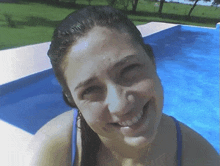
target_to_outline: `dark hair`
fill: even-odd
[[[65,18],[58,26],[55,30],[52,39],[50,47],[48,51],[48,55],[50,59],[55,75],[60,83],[62,87],[63,91],[63,97],[65,101],[69,106],[73,107],[77,107],[73,99],[69,89],[67,85],[66,80],[64,75],[65,67],[64,59],[70,47],[80,38],[86,35],[93,27],[98,26],[104,27],[117,30],[117,31],[129,34],[132,39],[133,40],[142,45],[145,50],[155,66],[154,58],[152,50],[150,46],[144,44],[141,34],[134,24],[122,12],[113,8],[109,6],[90,6],[72,13]],[[96,156],[99,150],[100,140],[98,136],[88,125],[85,120],[79,112],[80,123],[82,142],[82,153],[81,166],[93,166],[97,165],[97,158]]]

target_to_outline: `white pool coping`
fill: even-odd
[[[31,166],[27,163],[29,163],[31,157],[26,149],[33,136],[33,135],[19,128],[8,123],[3,121],[0,118],[0,131],[1,135],[0,142],[0,154],[1,158],[0,163],[1,166]]]
[[[2,85],[19,79],[39,72],[53,68],[52,67],[49,59],[47,56],[47,52],[49,48],[50,44],[50,42],[45,42],[47,43],[43,43],[32,45],[9,49],[0,51],[0,86]],[[172,24],[157,22],[150,22],[150,23],[142,25],[137,26],[141,33],[143,37],[156,33],[163,30],[177,26],[177,24]]]
[[[48,57],[47,56],[47,51],[49,47],[50,43],[51,42],[47,42],[45,43],[38,44],[14,48],[0,51],[0,86],[6,83],[34,74],[51,68],[51,65]]]

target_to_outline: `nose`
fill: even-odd
[[[111,114],[115,114],[117,116],[121,116],[126,114],[132,111],[133,109],[135,99],[133,95],[130,93],[127,92],[129,91],[124,88],[116,85],[108,85],[107,92],[106,100],[105,101]]]

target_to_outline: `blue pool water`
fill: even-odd
[[[145,38],[145,42],[150,44],[153,47],[156,59],[158,74],[161,79],[164,89],[164,113],[176,117],[179,121],[183,122],[195,130],[208,140],[215,148],[219,153],[219,30],[215,29],[207,29],[195,27],[183,26],[178,26],[178,27]]]
[[[144,41],[152,46],[154,50],[158,73],[161,79],[164,89],[165,102],[164,103],[164,113],[171,115],[195,130],[208,140],[219,153],[219,31],[216,29],[212,29],[184,26],[179,26],[144,38]],[[54,76],[52,69],[7,84],[0,87],[0,119],[1,119],[33,134],[48,121],[61,113],[71,109],[70,107],[66,106],[62,98],[61,89],[57,81]]]

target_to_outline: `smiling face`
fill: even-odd
[[[80,38],[75,45],[70,48],[65,61],[65,70],[64,74],[69,88],[73,98],[84,118],[93,131],[97,133],[101,140],[111,140],[127,144],[127,145],[136,146],[151,143],[157,133],[157,129],[162,115],[163,99],[163,92],[160,80],[157,75],[155,67],[147,54],[141,45],[132,41],[128,34],[122,33],[102,27],[95,27],[84,37]]]

